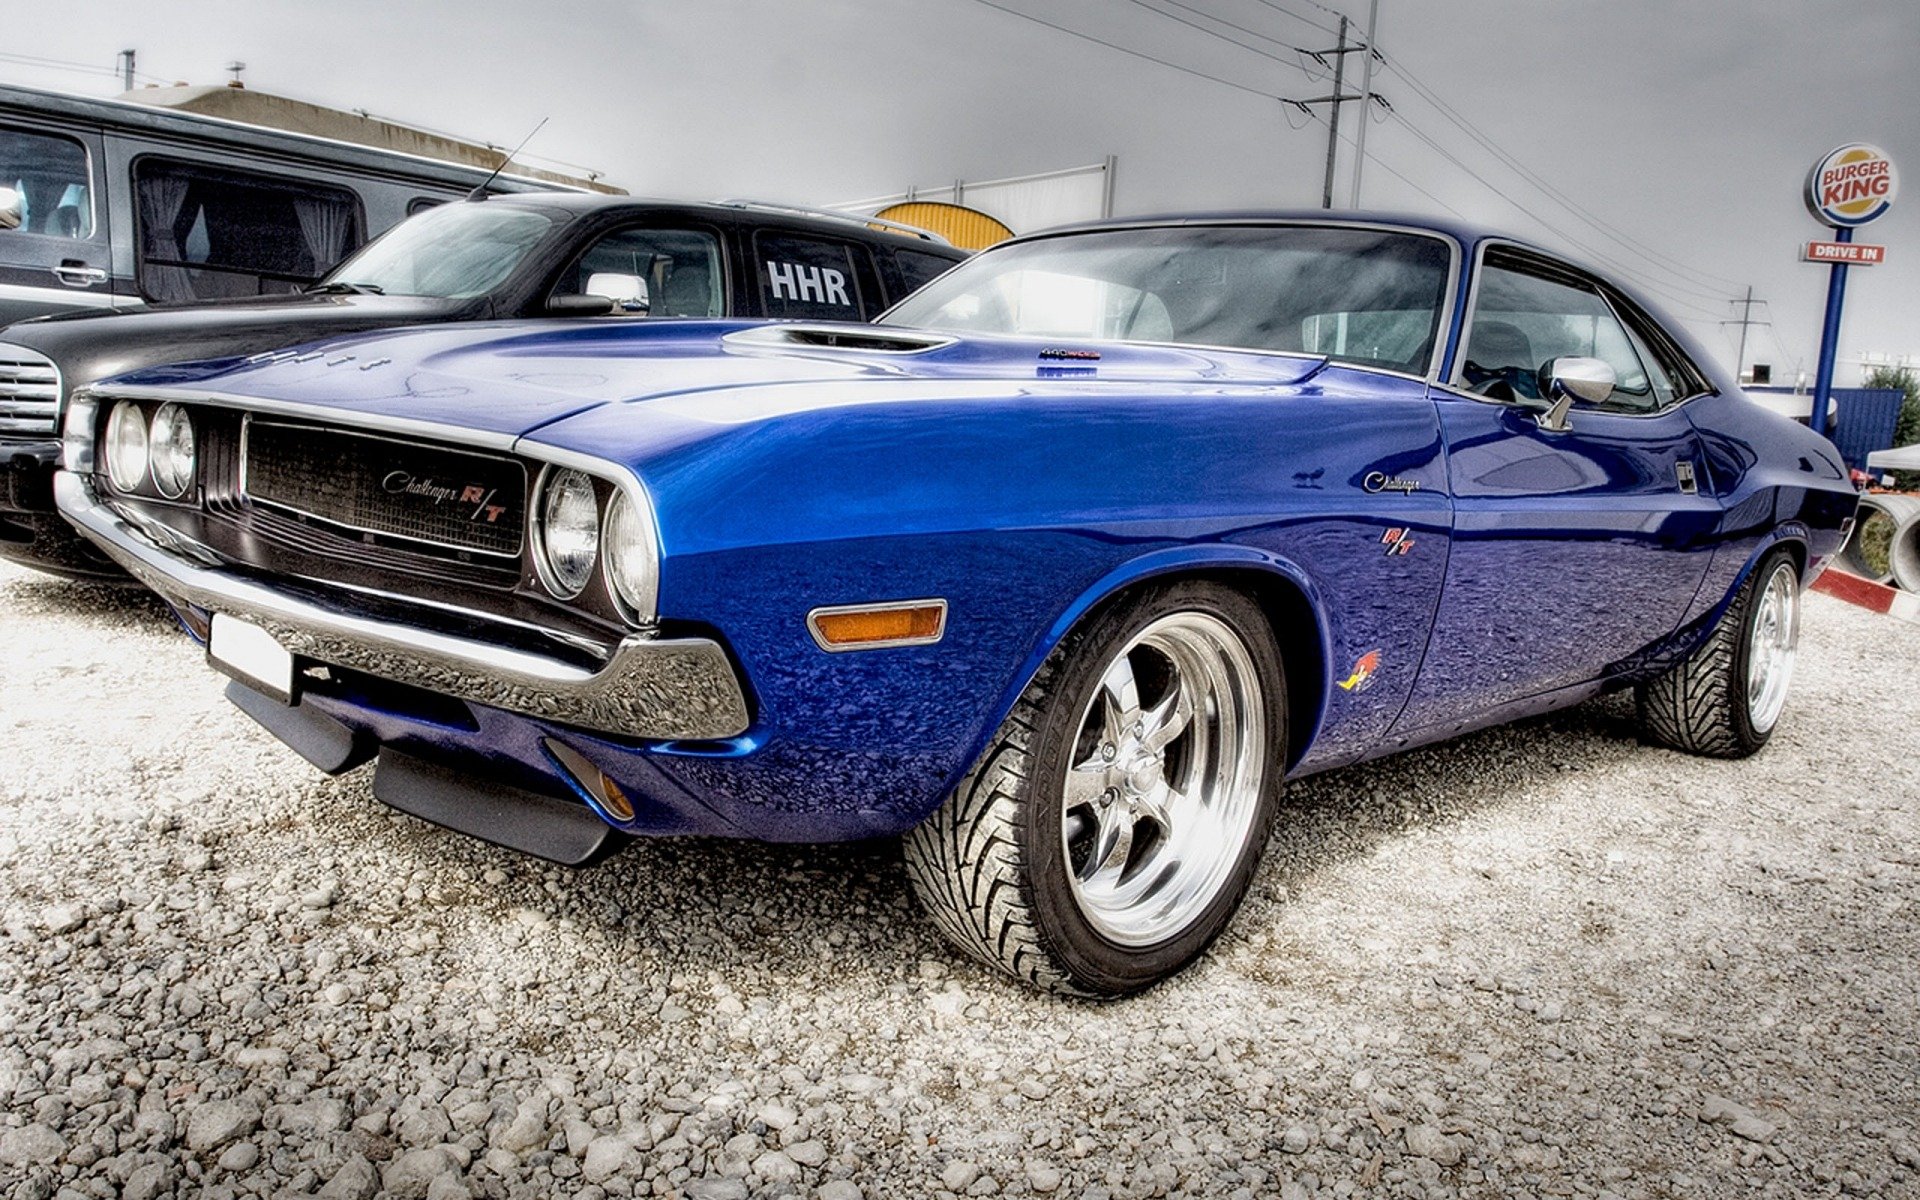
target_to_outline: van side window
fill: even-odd
[[[856,266],[853,247],[845,243],[779,234],[761,234],[756,240],[758,284],[767,317],[863,321],[878,311],[878,303],[869,308],[861,289],[861,279],[871,275],[870,265],[864,275]]]
[[[614,275],[635,278],[645,285],[650,303],[650,315],[658,317],[711,317],[721,315],[725,298],[719,242],[709,233],[647,226],[613,231],[592,244],[569,271],[563,272],[554,289],[555,296],[584,294],[593,275]]]
[[[18,231],[71,239],[91,238],[94,224],[88,160],[84,147],[72,139],[12,129],[0,129],[0,186],[15,190],[22,208]]]
[[[915,291],[957,264],[954,260],[937,255],[921,253],[909,250],[896,250],[894,256],[908,293]]]
[[[146,299],[160,303],[294,292],[316,281],[365,239],[357,198],[348,190],[220,168],[145,158],[136,161],[134,172],[138,253],[137,280]]]

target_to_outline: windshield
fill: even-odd
[[[971,258],[896,306],[880,323],[950,331],[1171,343],[1309,353],[1416,374],[1426,374],[1449,273],[1450,248],[1438,237],[1367,229],[1299,226],[1190,226],[1083,233],[1009,244]]]
[[[480,295],[499,285],[519,264],[530,250],[553,226],[553,219],[539,211],[496,204],[459,202],[436,206],[406,220],[336,268],[320,285],[396,294],[460,299]]]

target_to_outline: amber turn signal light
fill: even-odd
[[[943,600],[920,600],[877,604],[844,606],[815,609],[808,616],[809,627],[816,642],[823,649],[831,652],[935,643],[943,637],[948,604]]]

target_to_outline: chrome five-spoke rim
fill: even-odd
[[[1264,699],[1258,671],[1244,642],[1226,623],[1201,612],[1182,612],[1160,618],[1141,631],[1111,660],[1081,717],[1064,791],[1063,846],[1073,895],[1087,921],[1108,940],[1129,947],[1153,945],[1178,934],[1205,911],[1232,875],[1257,813],[1266,761]]]
[[[1747,696],[1750,723],[1757,734],[1771,730],[1783,709],[1794,665],[1798,640],[1800,594],[1793,564],[1782,562],[1774,569],[1756,600],[1749,640],[1749,662]]]

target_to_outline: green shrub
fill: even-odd
[[[1905,397],[1895,429],[1893,445],[1899,447],[1920,443],[1920,374],[1913,367],[1876,366],[1867,371],[1863,384],[1866,388],[1885,388],[1903,391]],[[1920,491],[1920,471],[1893,472],[1895,489],[1903,491]]]

